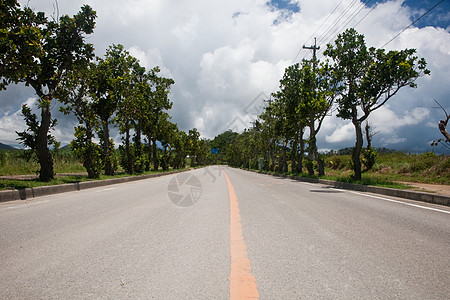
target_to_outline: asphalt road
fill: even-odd
[[[239,291],[244,293],[255,286],[260,299],[450,299],[450,208],[381,196],[345,191],[223,167],[210,167],[180,174],[92,189],[0,204],[0,299],[220,299],[243,298],[229,287],[236,283],[241,284]],[[234,202],[225,174],[229,179],[237,202]],[[245,281],[241,271],[247,272]]]

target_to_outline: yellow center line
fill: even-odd
[[[230,299],[259,299],[259,295],[257,287],[256,281],[251,271],[251,265],[247,253],[247,248],[244,240],[239,205],[234,188],[229,178],[224,170],[222,170],[224,174],[228,184],[230,203],[230,244],[231,264],[229,281],[230,279]]]

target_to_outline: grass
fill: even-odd
[[[26,152],[23,150],[17,150],[13,151],[9,150],[0,150],[0,175],[22,175],[37,174],[40,165],[34,160],[27,160],[25,157]],[[57,173],[75,173],[86,172],[86,171],[82,164],[73,154],[69,149],[62,149],[54,154],[54,171]]]
[[[62,184],[85,182],[83,181],[101,180],[133,176],[118,170],[117,175],[113,176],[100,175],[100,179],[91,179],[87,178],[87,175],[75,175],[57,176],[52,180],[48,182],[44,182],[40,181],[36,178],[30,179],[0,179],[0,190],[11,189],[19,189]],[[0,150],[0,176],[29,175],[35,175],[39,169],[39,166],[37,162],[30,160],[26,160],[25,155],[25,151],[21,150],[9,151],[11,150]],[[86,173],[85,169],[80,162],[69,149],[64,149],[54,153],[54,170],[56,174],[61,173],[69,174],[78,173]],[[149,171],[139,175],[153,174],[164,172],[160,170],[161,171]]]
[[[409,189],[412,187],[405,184],[398,182],[392,181],[388,179],[381,178],[377,176],[365,175],[362,176],[362,180],[355,180],[353,179],[349,176],[333,176],[327,175],[329,176],[324,176],[323,179],[326,179],[341,182],[351,183],[356,184],[376,186],[391,188],[398,189]]]
[[[300,173],[302,174],[288,172],[287,175],[297,176],[301,177],[310,178],[322,179],[341,182],[357,184],[377,186],[390,188],[401,189],[409,189],[412,187],[407,185],[400,182],[393,181],[383,177],[371,174],[363,174],[362,180],[355,180],[350,176],[351,172],[343,172],[347,175],[343,175],[340,173],[334,171],[335,175],[332,175],[326,172],[325,176],[320,177],[317,175],[310,175],[307,173]],[[271,174],[276,174],[276,172],[265,172]]]
[[[375,165],[372,170],[363,172],[361,181],[356,181],[351,177],[353,173],[352,168],[351,155],[326,155],[324,159],[325,165],[325,176],[321,177],[323,179],[357,184],[377,186],[400,189],[407,189],[411,187],[401,182],[411,182],[441,184],[450,185],[450,155],[436,155],[432,153],[414,154],[410,154],[402,152],[378,154]],[[295,174],[291,172],[287,174],[298,176],[313,178],[319,178],[317,175],[309,176],[305,167],[302,174]]]
[[[71,175],[56,177],[52,180],[48,182],[43,182],[36,179],[20,179],[15,180],[11,179],[0,179],[0,190],[13,189],[35,188],[36,187],[54,185],[73,183],[78,183],[87,181],[102,180],[117,178],[127,177],[132,176],[136,176],[123,173],[112,176],[100,175],[100,178],[96,179],[91,179],[87,178],[87,175]],[[160,173],[165,171],[150,171],[138,175],[143,175]]]
[[[436,155],[432,153],[415,154],[411,154],[400,152],[385,154],[379,154],[376,159],[376,162],[372,170],[363,173],[363,179],[370,180],[392,182],[396,182],[400,181],[409,182],[429,183],[450,185],[450,156],[446,155]],[[339,177],[348,177],[352,174],[351,163],[351,159],[350,155],[344,155],[340,156],[334,155],[332,156],[327,156],[325,160],[326,167],[326,174]]]

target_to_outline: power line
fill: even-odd
[[[336,19],[320,37],[318,43],[322,43],[326,41],[335,34],[339,33],[341,29],[354,19],[365,6],[365,4],[371,0],[366,0],[357,7],[357,8],[353,10],[356,4],[356,1],[352,1],[340,14]],[[304,57],[309,56],[310,53],[307,53]]]
[[[341,19],[343,20],[342,24],[341,22],[335,24],[334,28],[335,29],[331,28],[333,30],[328,30],[329,33],[327,35],[323,35],[318,43],[322,43],[327,41],[331,44],[335,38],[343,29],[347,28],[347,26],[355,17],[359,15],[359,14],[366,6],[371,0],[365,0],[349,14],[348,14],[344,20],[344,15]],[[323,53],[320,53],[321,56],[323,56]]]
[[[430,12],[435,8],[441,4],[441,3],[445,1],[446,0],[442,0],[440,1],[427,11],[414,21],[408,26],[395,36],[381,47],[382,48],[383,48],[398,37],[399,36],[413,25]]]
[[[355,24],[354,27],[356,27],[371,13],[380,3],[384,3],[385,1],[381,2],[380,2],[373,6],[371,10],[367,13],[366,14],[366,15]]]
[[[348,24],[357,16],[370,0],[365,0],[365,1],[361,3],[361,5],[352,12],[345,20],[345,24],[339,26],[338,29],[333,31],[330,35],[326,37],[321,40],[322,42],[324,41],[331,40],[331,41],[344,29],[345,29]]]
[[[340,2],[327,17],[322,23],[310,37],[306,40],[304,44],[312,38],[318,31],[328,20],[338,8],[342,3],[345,0],[341,0]],[[303,48],[300,48],[297,54],[293,60],[294,64],[295,62],[295,61],[299,55]]]
[[[344,25],[340,27],[338,31],[330,38],[329,37],[329,42],[332,43],[339,33],[343,31],[352,20],[357,16],[370,0],[367,0],[363,3],[362,3],[359,9],[360,10],[355,10],[352,15],[349,16],[346,21],[347,21]]]
[[[329,33],[337,27],[338,27],[341,21],[344,17],[347,12],[356,4],[354,3],[358,0],[353,0],[347,7],[344,11],[342,11],[340,15],[337,18],[334,24],[334,25],[329,26],[329,27],[322,35],[319,39],[319,45],[324,39],[324,37],[328,36]]]
[[[357,0],[352,0],[352,2],[345,8],[344,9],[328,28],[324,31],[326,32],[320,35],[322,36],[335,26],[334,24],[340,21],[345,13],[354,5]],[[331,12],[327,18],[327,21],[331,15],[337,10],[342,3],[344,1],[341,1],[335,8],[332,13]],[[310,52],[309,52],[305,54],[302,59],[305,59],[305,57],[309,56]],[[318,30],[317,28],[316,33]],[[320,28],[322,26],[321,24]],[[311,37],[308,39],[309,40]]]
[[[316,30],[307,40],[308,42],[320,29],[328,20],[334,13],[342,3],[345,0],[341,0],[340,2],[334,9],[327,17],[322,23]]]

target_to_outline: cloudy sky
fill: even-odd
[[[404,88],[383,107],[371,115],[370,120],[376,132],[374,146],[416,152],[431,150],[430,142],[441,137],[436,125],[444,116],[443,111],[435,107],[434,98],[450,112],[450,0],[387,0],[382,1],[370,0],[221,0],[58,0],[59,14],[75,14],[83,4],[89,4],[98,14],[96,30],[87,40],[95,46],[97,56],[103,56],[109,44],[122,44],[147,67],[160,66],[163,74],[176,80],[170,95],[174,105],[171,111],[172,119],[183,131],[196,127],[205,138],[211,138],[228,129],[241,130],[250,124],[270,94],[276,91],[285,68],[292,64],[311,57],[311,51],[302,49],[302,45],[312,46],[315,36],[320,47],[318,57],[323,59],[322,52],[328,43],[336,39],[337,34],[352,26],[365,35],[367,45],[379,48],[393,49],[416,48],[420,57],[425,57],[432,75],[418,79],[418,89]],[[25,128],[20,108],[24,102],[34,106],[35,96],[31,88],[11,85],[6,91],[0,91],[0,142],[17,145],[15,132]],[[331,116],[326,119],[318,138],[320,149],[336,149],[353,146],[354,142],[354,129],[350,123]],[[55,105],[53,112],[59,122],[55,135],[64,145],[72,139],[75,119],[59,114]],[[55,15],[55,0],[20,0],[19,2],[50,15]],[[387,43],[438,2],[438,6],[392,41]],[[443,148],[437,151],[449,153]]]

